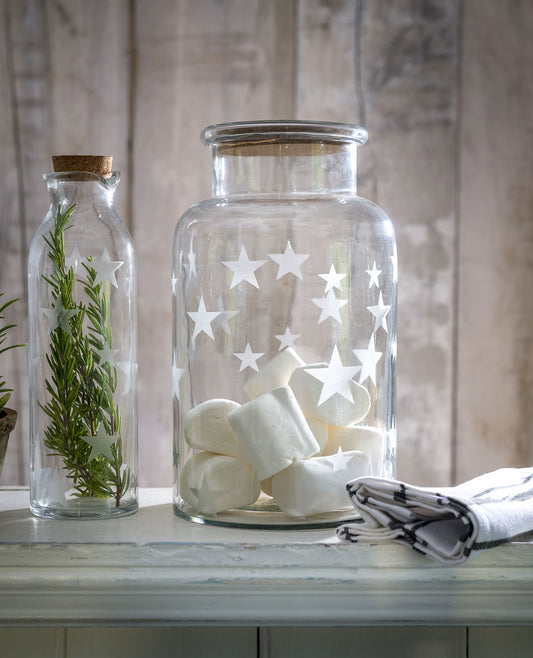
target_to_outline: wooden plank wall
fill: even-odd
[[[0,290],[22,298],[14,313],[19,340],[27,340],[25,264],[29,241],[49,205],[40,174],[49,170],[52,152],[103,152],[112,154],[124,177],[118,191],[118,210],[135,237],[139,274],[139,373],[140,485],[167,486],[171,483],[171,446],[170,243],[177,218],[192,203],[210,195],[209,154],[197,138],[203,126],[220,121],[284,118],[348,121],[366,126],[371,138],[360,154],[360,193],[381,205],[393,218],[398,234],[400,275],[398,393],[399,477],[422,484],[447,484],[499,466],[531,465],[533,453],[533,294],[533,185],[533,48],[533,3],[521,0],[113,0],[0,0]],[[27,375],[24,349],[3,358],[1,368],[16,389],[12,402],[20,414],[0,484],[27,484]]]

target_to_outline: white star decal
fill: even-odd
[[[106,341],[102,350],[95,350],[99,357],[99,364],[102,365],[105,363],[107,363],[112,366],[115,366],[115,362],[114,357],[120,351],[117,349],[110,349],[108,342]]]
[[[132,364],[128,361],[120,361],[115,364],[125,376],[124,387],[123,385],[122,395],[128,393],[131,388]],[[132,367],[136,369],[136,365]]]
[[[187,255],[188,261],[187,265],[184,262],[183,266],[185,269],[186,273],[189,278],[197,278],[200,270],[201,266],[197,267],[196,262],[196,255],[192,249],[192,246],[191,246]]]
[[[137,489],[139,485],[137,475],[133,474],[131,477],[130,482],[130,487],[134,489]],[[122,475],[123,469],[126,470],[126,464],[122,464],[120,471]]]
[[[285,334],[275,335],[275,338],[280,341],[279,351],[287,347],[295,349],[294,341],[301,336],[298,334],[292,334],[289,327],[287,327],[284,333]]]
[[[378,270],[376,266],[376,262],[374,260],[372,270],[366,270],[367,274],[370,276],[369,287],[370,289],[374,284],[379,290],[380,286],[379,281],[379,276],[382,272],[382,270]]]
[[[391,307],[383,304],[383,298],[381,290],[379,296],[379,300],[378,305],[366,307],[371,312],[375,319],[374,322],[374,333],[378,330],[380,326],[388,333],[388,328],[387,324],[386,317],[389,312]]]
[[[329,363],[327,367],[311,368],[305,369],[305,371],[323,383],[322,389],[318,403],[319,406],[337,393],[352,403],[354,402],[349,383],[360,370],[360,366],[343,366],[340,357],[337,346],[335,346]]]
[[[233,288],[242,281],[246,281],[258,289],[259,285],[254,272],[267,262],[266,260],[250,261],[244,246],[242,246],[238,261],[222,261],[222,264],[234,272],[230,288]]]
[[[234,353],[234,356],[241,360],[241,364],[239,372],[243,371],[245,368],[249,367],[257,371],[259,370],[256,361],[265,353],[253,353],[249,343],[247,343],[244,353]]]
[[[77,314],[79,310],[73,309],[66,309],[63,304],[61,297],[57,297],[54,308],[46,309],[42,308],[42,312],[49,318],[50,322],[48,331],[50,333],[56,329],[60,328],[71,336],[69,320]]]
[[[94,282],[95,285],[108,280],[113,286],[118,288],[115,272],[117,270],[123,265],[123,261],[111,261],[107,248],[104,248],[102,258],[100,261],[90,261],[87,266],[95,270],[96,270],[96,276]]]
[[[189,487],[191,491],[197,500],[197,506],[198,510],[204,513],[216,514],[216,507],[214,504],[214,500],[227,493],[227,491],[211,489],[208,482],[206,474],[204,474],[202,480],[200,488],[193,487]]]
[[[309,254],[296,254],[291,245],[288,241],[284,254],[268,254],[270,258],[276,262],[279,266],[279,267],[276,279],[278,280],[285,275],[291,273],[300,279],[303,279],[300,267],[303,262],[309,258]]]
[[[347,276],[346,273],[337,273],[334,265],[332,263],[329,273],[325,274],[319,274],[318,276],[326,281],[327,283],[325,290],[325,295],[329,291],[335,288],[342,290],[342,286],[341,281]]]
[[[70,256],[65,258],[65,267],[67,272],[71,267],[76,275],[79,269],[83,262],[87,262],[86,258],[81,256],[77,246],[74,246]]]
[[[398,261],[396,253],[392,256],[390,256],[390,259],[392,266],[393,281],[397,283],[398,277]]]
[[[351,454],[344,453],[339,446],[337,453],[334,454],[327,457],[323,457],[324,462],[335,472],[345,469],[353,459],[355,455]]]
[[[319,324],[328,318],[331,317],[341,324],[342,322],[339,311],[342,307],[348,303],[348,300],[337,299],[333,290],[329,290],[324,298],[312,299],[312,302],[322,310],[318,323]]]
[[[57,467],[55,468],[40,468],[40,483],[45,493],[40,495],[42,498],[46,498],[46,500],[55,504],[63,505],[65,501],[65,495],[68,488],[64,478]]]
[[[359,383],[362,384],[368,377],[376,386],[376,366],[383,353],[375,351],[374,335],[372,335],[367,349],[354,349],[353,352],[362,364],[362,367],[359,379]]]
[[[109,461],[113,461],[115,458],[111,449],[111,446],[120,438],[119,435],[107,435],[104,428],[103,423],[101,423],[96,434],[92,436],[82,436],[81,439],[91,446],[91,452],[89,458],[89,462],[100,455],[106,457]]]
[[[187,369],[180,368],[174,365],[172,367],[172,388],[173,394],[179,402],[181,402],[180,393],[180,381]]]
[[[230,335],[231,331],[228,322],[233,317],[238,314],[238,311],[226,311],[223,306],[223,301],[220,295],[217,302],[217,311],[219,312],[219,316],[215,318],[212,325],[214,330],[221,328],[226,334]]]
[[[198,311],[194,312],[188,312],[187,314],[192,319],[195,324],[194,332],[192,337],[193,339],[202,332],[206,333],[211,339],[214,339],[213,331],[211,325],[211,324],[216,317],[220,315],[219,311],[210,312],[206,310],[206,308],[203,296],[201,296],[199,304]]]

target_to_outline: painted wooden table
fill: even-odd
[[[322,639],[336,626],[335,640],[358,627],[363,634],[375,632],[370,627],[395,627],[408,625],[413,628],[410,639],[428,635],[434,639],[443,633],[463,645],[466,629],[478,626],[533,625],[533,544],[518,543],[487,551],[466,565],[451,568],[438,565],[404,547],[339,544],[333,530],[297,531],[259,531],[200,526],[173,516],[170,489],[141,489],[139,513],[122,519],[97,521],[35,519],[28,511],[28,490],[0,490],[0,621],[13,634],[23,626],[46,626],[64,631],[71,627],[137,627],[189,627],[197,626],[236,627],[247,637],[260,626],[269,641],[253,642],[253,652],[226,655],[281,656],[275,649],[277,633],[288,633],[280,627],[308,627],[307,640],[323,626]],[[529,627],[525,642],[531,647]],[[437,653],[444,656],[464,653]]]

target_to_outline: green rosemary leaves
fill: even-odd
[[[0,327],[0,354],[1,354],[17,347],[23,347],[21,344],[2,347],[7,337],[9,330],[17,326],[14,324],[7,324]],[[0,414],[10,398],[13,389],[7,387],[4,377],[0,374]],[[0,320],[6,319],[3,313],[11,304],[15,303],[19,299],[14,299],[0,305]],[[0,293],[0,297],[2,297],[4,293]]]
[[[46,358],[49,369],[45,384],[49,397],[48,402],[38,404],[49,418],[44,441],[51,454],[61,458],[68,478],[72,480],[74,494],[81,497],[114,498],[116,508],[130,485],[130,474],[123,461],[122,448],[122,422],[119,409],[114,400],[118,376],[113,357],[109,302],[110,294],[108,281],[97,281],[97,270],[91,266],[93,257],[80,259],[84,276],[76,276],[76,267],[66,260],[64,234],[71,227],[70,219],[76,208],[73,204],[64,213],[59,206],[52,231],[44,238],[49,248],[49,257],[53,264],[51,276],[42,275],[51,288],[52,308],[43,310],[49,320],[50,348]],[[83,301],[75,301],[73,293],[76,283],[80,283],[83,290]]]

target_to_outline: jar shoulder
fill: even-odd
[[[106,236],[108,241],[121,240],[129,244],[133,243],[131,233],[114,208],[103,211],[75,211],[70,217],[68,229],[65,233],[65,240],[70,241],[77,235],[82,235],[86,238],[92,236],[96,240],[101,241],[102,246],[105,246]],[[30,249],[34,249],[46,243],[42,238],[53,230],[58,208],[51,206],[35,231],[31,240]]]
[[[262,221],[300,217],[310,221],[334,221],[391,223],[390,219],[386,212],[375,203],[360,196],[330,196],[321,195],[313,197],[276,198],[268,197],[243,197],[215,198],[202,201],[190,207],[179,219],[177,229],[185,228],[191,224],[202,222],[222,221],[235,222],[249,221],[255,217]]]
[[[135,264],[135,251],[133,239],[128,229],[114,209],[109,209],[104,212],[74,212],[64,233],[64,248],[67,255],[77,248],[82,257],[94,256],[98,257],[106,250],[110,258]],[[49,240],[53,232],[58,208],[51,206],[40,224],[35,231],[31,240],[29,250],[29,269],[39,269],[46,260],[50,249]]]

